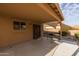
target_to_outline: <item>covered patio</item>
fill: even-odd
[[[34,39],[36,40],[43,36],[43,30],[42,26],[43,28],[43,23],[49,22],[51,21],[55,22],[54,21],[60,22],[64,20],[62,13],[60,9],[59,4],[55,3],[57,4],[51,3],[50,3],[42,4],[44,3],[40,4],[30,4],[32,3],[28,4],[24,3],[26,4],[19,4],[15,3],[17,4],[0,4],[0,16],[1,14],[0,20],[1,18],[0,23],[0,28],[1,26],[0,32],[1,30],[0,35],[1,35],[0,38],[1,39],[0,44],[0,48],[3,48],[8,47],[12,45],[16,45],[15,44],[31,40],[35,40]],[[4,33],[8,33],[7,35]]]
[[[61,11],[58,4],[0,4],[1,8],[0,6],[0,12],[2,17],[1,18],[1,22],[0,24],[5,26],[1,26],[1,34],[0,49],[1,47],[0,51],[0,55],[5,56],[3,55],[10,56],[51,56],[62,55],[72,55],[78,48],[77,43],[76,41],[72,41],[70,37],[70,41],[63,38],[62,35],[62,22],[64,19]],[[51,37],[51,38],[43,36],[44,33],[43,28],[43,23],[52,22],[53,20],[53,22],[57,22],[56,25],[57,25],[58,23],[60,27],[60,32],[59,37],[54,37],[57,35],[53,36],[50,33]],[[15,30],[14,27],[15,23],[16,25],[18,22],[21,27],[20,29],[16,28],[19,30]],[[63,53],[64,50],[66,52],[65,48],[68,48],[69,50],[70,51],[66,53],[64,54]],[[36,26],[34,27],[33,25],[35,24]],[[55,24],[52,23],[52,25],[55,25]],[[8,33],[6,36],[5,33]],[[67,41],[62,41],[65,40]],[[62,51],[61,49],[62,46]],[[14,25],[12,25],[13,23]],[[75,50],[74,48],[75,46]],[[13,22],[14,21],[16,22]],[[23,25],[25,26],[22,26]],[[11,27],[8,27],[9,26]],[[62,40],[59,40],[60,39]],[[75,43],[72,43],[73,42]],[[63,44],[64,43],[66,44]],[[67,47],[68,46],[70,47]]]

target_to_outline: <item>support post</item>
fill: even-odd
[[[62,22],[60,20],[59,24],[60,22],[60,35],[59,33],[60,37],[59,40],[63,39],[62,38]]]
[[[43,24],[41,24],[41,40],[43,40]]]

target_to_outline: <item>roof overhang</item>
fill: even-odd
[[[23,4],[21,3],[22,4],[16,3],[18,4],[8,3],[2,3],[4,4],[0,4],[0,14],[1,16],[5,16],[15,18],[24,19],[32,21],[41,23],[42,22],[58,21],[62,21],[63,19],[62,12],[61,14],[60,9],[56,3],[48,4],[49,3],[44,4],[40,4],[28,3]],[[50,8],[53,7],[55,8]],[[57,14],[56,12],[57,10]]]

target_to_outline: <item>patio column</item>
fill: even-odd
[[[62,38],[62,22],[60,20],[59,24],[60,22],[60,36],[59,40],[63,39]]]
[[[41,25],[41,38],[43,41],[43,22]]]

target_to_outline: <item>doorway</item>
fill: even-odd
[[[41,25],[35,24],[33,24],[33,39],[37,40],[37,39],[41,37]]]

